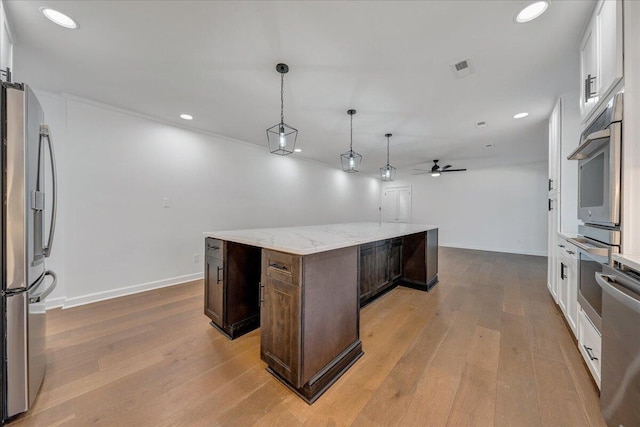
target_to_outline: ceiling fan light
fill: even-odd
[[[438,177],[442,174],[441,173],[437,171],[438,172],[432,172],[431,175],[433,177]]]

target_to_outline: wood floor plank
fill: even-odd
[[[346,426],[422,426],[467,425],[526,426],[585,425],[605,427],[600,413],[598,393],[562,317],[546,288],[546,258],[449,248],[439,248],[439,285],[427,293],[399,286],[361,310],[361,338],[365,354],[312,406],[306,404],[267,373],[259,355],[260,335],[259,329],[231,342],[211,326],[203,313],[203,282],[198,281],[65,310],[48,311],[48,372],[32,411],[12,421],[9,426],[206,426]]]

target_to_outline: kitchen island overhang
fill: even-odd
[[[438,228],[431,225],[387,223],[351,223],[313,226],[205,232],[205,314],[212,319],[212,324],[231,340],[261,325],[261,359],[267,363],[267,370],[308,403],[312,403],[352,365],[363,353],[359,335],[359,308],[399,284],[426,291],[437,282],[437,268]]]

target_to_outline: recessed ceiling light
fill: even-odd
[[[187,114],[181,114],[180,117],[181,118],[185,120],[191,120],[194,118],[191,115]]]
[[[299,153],[303,151],[302,150],[301,148],[298,148],[294,149],[294,153],[295,152]]]
[[[487,126],[487,123],[485,121],[481,121],[476,123],[476,127],[481,128],[483,128]]]
[[[48,8],[41,8],[41,12],[43,13],[46,18],[60,26],[70,29],[77,29],[78,25],[72,18],[56,10]]]
[[[533,20],[539,17],[545,12],[549,5],[548,1],[537,1],[527,6],[519,12],[515,19],[517,23],[525,23]]]
[[[516,114],[512,117],[515,119],[519,119],[527,117],[530,114],[526,112],[523,112],[521,113]]]
[[[494,144],[487,144],[483,147],[486,149],[493,149],[495,147]]]

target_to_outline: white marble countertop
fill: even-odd
[[[336,224],[293,227],[253,229],[204,232],[205,237],[209,237],[300,255],[306,255],[363,244],[376,241],[437,229],[439,227],[432,225],[397,223],[390,223],[365,222],[361,223]]]
[[[612,255],[613,260],[618,262],[624,265],[633,270],[640,272],[640,255],[632,255],[616,254]]]

